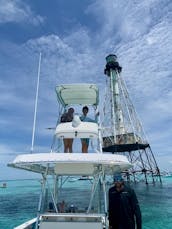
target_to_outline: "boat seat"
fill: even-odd
[[[59,138],[98,138],[98,125],[97,123],[89,122],[80,122],[80,124],[76,126],[76,127],[72,125],[72,122],[64,122],[66,123],[62,123],[58,124],[55,131],[55,135]]]

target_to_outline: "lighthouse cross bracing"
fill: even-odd
[[[133,179],[135,182],[141,174],[144,178],[146,183],[148,183],[150,179],[154,182],[157,177],[161,182],[160,172],[158,167],[156,161],[141,124],[139,120],[135,109],[129,96],[125,82],[122,77],[121,74],[122,69],[117,61],[117,56],[112,54],[106,57],[106,61],[107,61],[104,72],[107,76],[106,81],[106,88],[104,104],[103,109],[104,116],[102,124],[103,146],[103,151],[127,155],[130,161],[133,165],[133,168],[126,172],[128,179]]]

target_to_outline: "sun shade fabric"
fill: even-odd
[[[98,87],[94,84],[63,84],[65,85],[60,85],[56,86],[55,91],[56,89],[57,97],[58,101],[64,106],[71,105],[79,104],[80,105],[98,105],[99,100],[98,102],[99,92]]]

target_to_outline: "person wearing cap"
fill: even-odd
[[[131,188],[125,185],[124,181],[121,175],[122,174],[115,174],[114,177],[114,186],[109,189],[109,228],[112,229],[141,229],[142,227],[142,222],[141,213],[138,201],[134,190]]]
[[[71,108],[69,108],[67,112],[65,112],[61,117],[60,123],[61,121],[61,123],[68,122],[72,122],[73,118],[74,110],[71,106]],[[64,152],[67,153],[72,153],[72,151],[73,139],[68,138],[64,138],[66,139],[63,139],[64,145]]]

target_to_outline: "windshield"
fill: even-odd
[[[55,192],[53,195],[54,188],[53,185],[53,183],[46,186],[45,198],[44,203],[42,209],[43,212],[48,212],[69,213],[104,213],[104,208],[102,186],[98,180],[90,176],[71,176],[67,177],[59,177],[58,182],[58,187]]]

